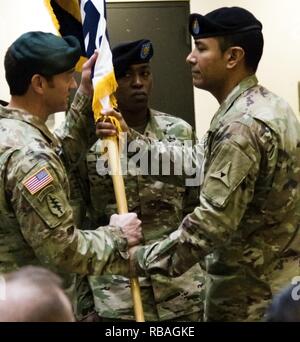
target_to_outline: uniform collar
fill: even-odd
[[[50,131],[46,125],[40,118],[20,109],[11,108],[3,107],[5,106],[0,106],[1,110],[0,111],[0,118],[5,118],[14,120],[18,120],[26,123],[34,127],[41,132],[41,133],[49,142],[53,147],[55,147],[59,145],[59,143],[57,139]]]
[[[149,131],[153,131],[153,128],[155,128],[155,130],[159,129],[159,126],[155,119],[155,117],[154,110],[150,108],[149,108],[148,112],[149,114],[148,119],[149,117],[148,122],[146,126],[145,131],[145,132]]]
[[[217,128],[221,118],[224,116],[229,109],[239,96],[252,87],[258,84],[258,81],[255,75],[253,75],[244,79],[235,87],[233,89],[222,103],[220,107],[213,117],[213,118],[210,125],[209,131],[213,131]]]
[[[164,129],[161,127],[161,123],[158,119],[161,117],[156,114],[159,113],[155,110],[150,108],[149,111],[149,120],[145,129],[145,134],[147,134],[147,133],[151,135],[154,131],[155,133],[155,137],[158,139],[164,139],[165,135]]]

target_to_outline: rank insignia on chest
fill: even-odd
[[[35,194],[46,186],[53,181],[53,178],[49,172],[46,168],[42,168],[33,175],[28,178],[22,182],[26,189],[33,195]]]

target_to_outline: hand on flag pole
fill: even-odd
[[[69,35],[73,35],[77,37],[81,43],[84,58],[85,57],[90,57],[97,51],[97,57],[91,57],[96,58],[95,64],[92,76],[92,81],[94,90],[93,101],[93,109],[95,120],[98,124],[102,117],[102,113],[107,113],[118,106],[114,95],[117,87],[117,83],[115,78],[112,60],[112,56],[109,44],[106,25],[106,4],[105,0],[44,0],[47,6],[57,29],[62,36]],[[117,140],[116,135],[106,138],[110,164],[117,205],[119,214],[123,214],[128,212],[124,183],[122,175]],[[136,322],[144,322],[144,315],[142,306],[140,290],[138,278],[131,278],[131,289]],[[116,128],[117,132],[120,133],[122,128],[115,115],[105,115],[106,120],[103,124],[111,122]]]

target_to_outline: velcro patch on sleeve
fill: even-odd
[[[241,148],[232,143],[223,143],[223,145],[211,164],[206,175],[202,189],[202,193],[207,200],[217,207],[222,208],[226,206],[231,195],[248,175],[249,171],[253,164],[253,162],[244,152]]]
[[[25,188],[29,191],[31,195],[34,195],[53,181],[53,178],[48,170],[44,167],[39,170],[34,174],[22,182]]]

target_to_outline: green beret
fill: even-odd
[[[237,7],[223,7],[210,12],[205,15],[194,13],[189,16],[189,30],[194,39],[207,38],[207,37],[222,36],[244,32],[256,30],[262,30],[262,24],[255,17],[252,13],[243,8]]]
[[[67,36],[63,37],[57,36],[51,33],[48,33],[37,31],[28,32],[20,36],[10,47],[10,51],[13,57],[14,58],[27,69],[35,73],[41,74],[46,76],[50,76],[64,72],[74,68],[81,55],[81,50],[79,41],[73,36]]]
[[[127,42],[120,44],[116,46],[112,49],[113,63],[114,67],[115,75],[117,79],[125,76],[126,72],[132,64],[140,64],[149,62],[153,55],[153,47],[151,41],[147,39],[143,39],[135,41]]]

